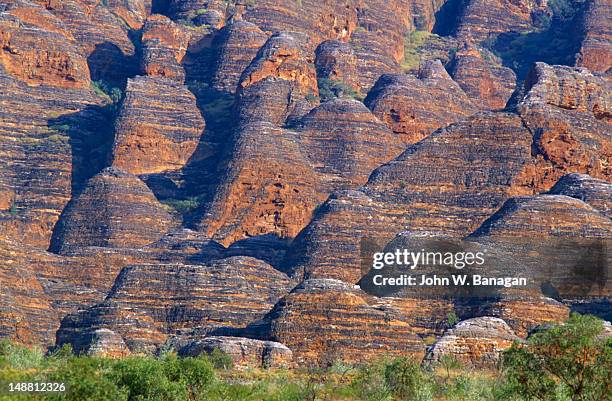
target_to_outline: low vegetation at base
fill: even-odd
[[[131,356],[122,360],[74,355],[68,346],[45,355],[41,349],[18,346],[5,341],[0,344],[0,400],[141,401],[243,400],[248,401],[356,400],[383,401],[405,400],[416,401],[488,400],[493,401],[581,401],[610,400],[612,393],[612,339],[603,337],[603,321],[589,316],[573,315],[565,325],[553,325],[537,333],[524,343],[516,344],[504,353],[499,370],[475,370],[464,367],[452,356],[443,357],[437,364],[424,366],[407,357],[382,358],[365,364],[351,365],[336,363],[331,366],[294,369],[236,369],[228,356],[218,352],[206,356],[182,358],[168,352],[158,356]],[[64,382],[68,391],[62,394],[8,394],[6,384],[11,382]]]

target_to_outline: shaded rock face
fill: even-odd
[[[88,65],[72,35],[66,30],[64,25],[61,21],[46,10],[36,4],[23,1],[19,1],[9,5],[7,10],[0,14],[0,63],[6,72],[31,86],[37,86],[42,84],[63,87],[86,88],[90,85]]]
[[[131,351],[153,351],[167,340],[169,335],[187,339],[203,335],[220,328],[240,328],[263,316],[279,298],[286,294],[292,286],[291,281],[283,274],[257,259],[245,257],[233,257],[215,261],[205,265],[167,264],[136,265],[125,268],[117,278],[112,290],[104,302],[89,309],[67,317],[62,323],[58,336],[58,343],[71,342],[75,350],[83,349],[88,345],[91,333],[100,328],[107,328],[121,335]]]
[[[257,54],[260,48],[266,43],[268,36],[257,25],[244,21],[236,21],[236,22],[225,26],[219,33],[219,47],[213,79],[213,88],[222,92],[234,93],[236,89],[243,71],[249,66]]]
[[[331,191],[364,183],[372,169],[400,153],[402,148],[394,139],[392,134],[358,101],[347,99],[338,99],[325,103],[309,112],[292,130],[277,128],[268,123],[250,124],[239,128],[224,183],[199,225],[208,235],[226,244],[247,237],[272,234],[282,238],[292,238],[308,223],[316,206],[322,202]]]
[[[168,79],[149,77],[138,77],[129,80],[124,101],[121,106],[115,127],[116,133],[112,153],[112,165],[132,174],[148,174],[179,169],[187,162],[194,152],[204,131],[205,123],[197,107],[195,97],[187,88]],[[172,102],[169,106],[166,99],[172,96]]]
[[[300,120],[294,129],[299,133],[301,150],[305,154],[314,170],[324,175],[324,182],[323,187],[328,192],[335,190],[347,188],[364,183],[373,169],[401,153],[403,147],[394,136],[362,103],[352,99],[337,99],[325,103],[315,108]]]
[[[114,13],[112,8],[108,7],[97,1],[93,2],[82,0],[68,0],[64,1],[44,1],[44,6],[53,14],[63,21],[67,29],[81,46],[87,58],[92,80],[105,80],[119,85],[124,84],[127,77],[134,75],[137,71],[137,65],[134,61],[136,53],[135,47],[129,36],[129,27],[118,14]],[[135,5],[138,1],[128,0],[127,2],[121,1],[114,2],[115,6],[121,7],[121,3],[126,4],[130,2]],[[141,18],[144,20],[144,14]]]
[[[216,0],[167,0],[167,14],[178,20],[189,20],[199,25],[201,24],[216,25],[221,20],[223,15],[226,13],[229,3],[227,2]]]
[[[532,27],[532,19],[535,14],[546,12],[546,0],[471,0],[464,2],[465,7],[457,25],[456,34],[460,39],[468,40],[473,42],[478,43],[496,34],[506,32],[528,32]]]
[[[511,347],[513,343],[519,339],[510,327],[502,319],[491,317],[480,317],[462,321],[443,335],[427,353],[425,360],[431,363],[439,362],[445,356],[455,357],[459,362],[468,367],[485,368],[496,368],[500,360],[502,352]]]
[[[156,241],[173,226],[173,219],[145,184],[137,177],[112,167],[109,167],[91,179],[81,193],[71,201],[54,231],[51,249],[58,252],[67,252],[70,248],[87,246],[116,247],[121,248],[140,247]]]
[[[550,194],[566,195],[580,200],[590,205],[604,215],[610,218],[612,217],[612,184],[602,180],[593,178],[583,174],[574,173],[563,176],[549,191]]]
[[[327,79],[345,84],[353,90],[359,93],[359,82],[357,72],[357,60],[352,48],[348,43],[337,40],[329,40],[321,43],[317,48],[315,53],[316,57],[315,61],[318,77]]]
[[[452,236],[461,236],[469,234],[492,213],[513,193],[532,193],[529,185],[521,179],[524,170],[530,167],[531,136],[517,115],[506,113],[481,113],[436,132],[408,149],[400,156],[375,170],[363,188],[333,194],[319,210],[312,221],[296,239],[287,264],[293,274],[320,277],[332,277],[354,282],[360,279],[359,244],[360,238],[390,239],[398,232],[409,229],[426,232],[437,232]]]
[[[90,88],[87,64],[78,47],[78,43],[57,18],[34,3],[20,1],[6,5],[0,15],[0,66],[0,149],[2,168],[0,174],[0,231],[26,243],[46,248],[55,222],[71,195],[72,187],[90,173],[98,159],[89,153],[94,131],[98,141],[104,141],[107,133],[102,126],[108,122],[103,109],[104,101],[94,95]]]
[[[612,53],[612,33],[609,22],[610,16],[612,12],[610,3],[605,0],[594,0],[589,2],[588,8],[584,17],[584,38],[581,46],[576,65],[585,67],[594,72],[598,72],[609,73],[612,66],[612,62],[610,56]]]
[[[232,337],[212,336],[191,342],[179,350],[180,354],[186,356],[196,356],[206,353],[211,353],[216,349],[228,355],[232,358],[235,367],[242,368],[277,368],[290,367],[293,363],[293,358],[292,351],[287,347],[280,343],[272,341],[263,341],[240,337]]]
[[[70,257],[59,256],[2,236],[0,231],[0,257],[3,262],[0,271],[0,280],[3,290],[0,296],[3,307],[0,311],[0,337],[9,338],[18,342],[33,345],[38,344],[48,346],[53,345],[55,333],[63,316],[93,305],[102,301],[111,287],[113,279],[130,255],[120,255],[108,249],[102,249],[95,253],[74,255]]]
[[[367,92],[381,75],[385,73],[397,73],[400,69],[399,64],[404,57],[403,36],[411,28],[412,22],[410,10],[410,2],[406,0],[385,1],[369,1],[359,9],[358,18],[358,26],[362,29],[356,29],[351,36],[350,43],[354,50],[358,63],[359,82],[363,93]]]
[[[185,78],[185,72],[181,64],[187,50],[189,39],[189,34],[182,29],[168,18],[160,15],[154,15],[148,18],[143,28],[142,41],[142,56],[140,61],[141,69],[145,75],[169,78],[179,82],[183,82]]]
[[[527,127],[534,133],[534,148],[536,152],[536,169],[531,178],[539,189],[548,190],[563,175],[570,172],[586,173],[595,178],[611,180],[610,161],[612,153],[610,131],[611,121],[610,81],[594,75],[584,69],[559,66],[552,66],[542,63],[536,63],[525,82],[527,94],[519,104],[518,110]]]
[[[384,75],[379,79],[366,98],[365,103],[379,119],[385,123],[398,137],[401,142],[407,145],[415,143],[427,136],[437,129],[457,121],[476,112],[477,109],[458,85],[449,76],[440,62],[436,61],[422,65],[421,71],[417,77],[409,75]]]
[[[436,13],[448,0],[412,0],[411,5],[411,12],[413,20],[413,25],[416,30],[432,31],[433,28],[436,21]]]
[[[481,108],[490,109],[503,109],[511,97],[515,89],[516,76],[512,70],[484,60],[479,50],[471,46],[467,45],[456,53],[451,63],[449,70],[450,74],[473,102]]]
[[[382,354],[411,355],[422,357],[424,345],[394,310],[387,310],[379,305],[364,293],[353,286],[337,280],[325,279],[314,279],[305,281],[277,303],[263,321],[252,326],[266,338],[283,343],[291,349],[297,362],[315,361],[323,365],[331,365],[336,359],[353,362],[364,361]]]

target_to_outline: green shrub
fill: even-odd
[[[355,394],[358,394],[363,400],[382,401],[391,399],[391,390],[385,380],[385,370],[388,362],[384,359],[380,359],[369,363],[360,365],[357,369],[357,372],[350,385],[354,390]]]
[[[550,400],[558,399],[558,394],[566,392],[571,400],[599,400],[608,398],[611,390],[609,385],[612,374],[612,338],[603,338],[603,323],[600,319],[586,315],[573,314],[565,324],[557,324],[532,336],[525,345],[516,344],[503,354],[503,367],[507,381],[505,386],[516,394],[527,400],[535,399]]]
[[[97,96],[103,97],[110,101],[111,103],[115,104],[119,103],[123,95],[123,94],[120,88],[111,86],[110,84],[102,80],[93,81],[91,85],[94,92]]]
[[[68,401],[80,401],[84,400],[93,401],[127,401],[129,393],[127,389],[118,385],[110,373],[113,367],[114,361],[106,359],[90,357],[75,357],[69,357],[64,365],[57,366],[55,370],[49,374],[48,379],[50,381],[66,383],[67,390],[65,394],[57,396],[57,399]]]
[[[396,359],[386,366],[384,374],[385,381],[392,394],[399,399],[403,400],[424,401],[433,399],[433,397],[430,380],[425,372],[421,368],[419,364],[407,357],[401,357]]]
[[[325,78],[318,78],[319,99],[323,102],[329,101],[336,98],[344,97],[348,97],[359,100],[363,100],[362,96],[361,96],[353,89],[342,81],[333,80]]]
[[[423,61],[440,59],[444,64],[451,60],[457,48],[457,44],[454,39],[447,37],[442,37],[427,31],[416,30],[408,33],[404,36],[404,57],[401,63],[403,71],[418,71],[420,65]]]
[[[449,326],[450,327],[454,327],[459,321],[457,314],[453,311],[447,313],[447,322]]]
[[[173,199],[171,198],[162,200],[161,202],[166,205],[171,209],[176,211],[184,216],[194,211],[200,206],[200,202],[199,197],[189,197],[185,199]]]
[[[209,354],[208,353],[208,358],[214,367],[215,369],[219,369],[228,370],[234,367],[234,363],[232,357],[229,355],[216,348]]]
[[[25,346],[14,344],[7,340],[0,340],[0,369],[9,368],[16,370],[22,370],[39,369],[43,367],[45,363],[44,352],[40,347],[34,347],[30,348]]]

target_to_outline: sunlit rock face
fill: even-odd
[[[171,349],[185,356],[224,350],[240,368],[280,367],[366,361],[382,353],[422,358],[435,336],[437,343],[427,358],[433,362],[450,353],[473,367],[492,367],[508,344],[543,324],[565,321],[571,310],[610,318],[610,276],[605,266],[610,237],[611,130],[609,6],[604,0],[577,1],[569,8],[550,1],[296,0],[227,1],[223,0],[14,0],[0,4],[0,289],[0,337],[31,345],[72,344],[77,351],[112,358]],[[368,239],[387,247],[420,245],[425,238],[440,238],[491,251],[486,268],[494,273],[532,276],[534,284],[524,287],[492,286],[456,293],[407,288],[380,294],[367,287],[362,252]],[[452,328],[451,313],[463,322]]]

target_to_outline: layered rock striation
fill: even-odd
[[[407,145],[417,142],[432,133],[437,129],[458,121],[465,117],[475,113],[477,108],[458,85],[452,79],[439,61],[423,63],[418,76],[406,75],[383,75],[377,82],[367,96],[365,103],[379,119],[385,123],[398,137],[401,142]]]
[[[140,76],[129,80],[125,96],[120,109],[115,126],[115,138],[112,151],[112,165],[131,174],[149,174],[178,169],[184,166],[196,150],[205,127],[205,123],[196,104],[195,96],[184,86],[170,79]],[[170,97],[173,102],[167,102]]]

